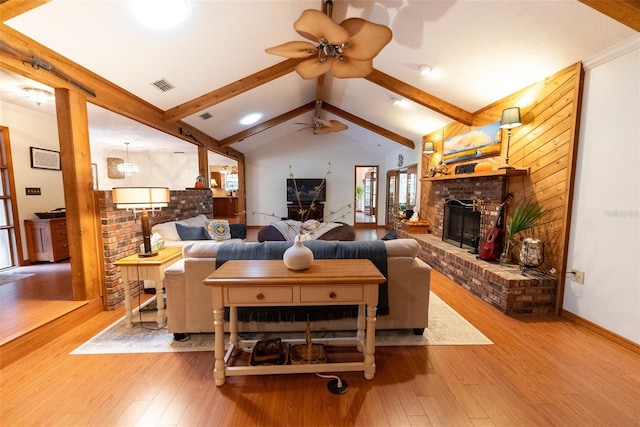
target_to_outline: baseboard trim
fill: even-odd
[[[560,314],[563,317],[585,327],[590,330],[636,353],[640,354],[640,345],[630,340],[604,328],[577,315],[563,309]]]

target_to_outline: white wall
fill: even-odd
[[[196,146],[185,142],[184,153],[150,152],[139,152],[129,150],[129,161],[136,164],[140,167],[140,173],[121,179],[108,178],[107,163],[106,157],[115,157],[126,161],[127,155],[124,145],[122,150],[91,144],[91,150],[92,163],[97,163],[98,175],[98,190],[109,190],[114,187],[133,186],[154,186],[167,187],[171,190],[183,190],[189,187],[194,187],[199,168]]]
[[[590,64],[585,60],[585,81],[576,177],[576,183],[571,226],[567,272],[576,269],[586,272],[583,286],[567,279],[563,305],[564,309],[636,343],[640,343],[640,175],[638,171],[640,164],[640,38],[636,38],[633,43],[620,47],[617,51]]]
[[[35,169],[30,168],[30,146],[59,151],[59,141],[56,118],[50,115],[11,104],[0,102],[0,125],[8,127],[10,139],[16,189],[17,208],[23,245],[23,257],[28,258],[23,220],[37,218],[35,213],[65,206],[62,176],[62,171]],[[139,174],[123,179],[108,179],[106,157],[115,157],[126,159],[124,144],[122,150],[113,150],[92,142],[91,147],[92,163],[98,164],[98,190],[108,190],[116,186],[165,186],[173,190],[181,190],[194,186],[198,172],[197,147],[185,142],[184,154],[167,153],[129,152],[129,159],[140,166],[141,170]],[[42,195],[38,196],[25,196],[25,187],[40,187]]]
[[[365,150],[366,142],[358,144],[337,134],[314,135],[310,132],[295,132],[245,154],[246,170],[246,196],[247,224],[251,226],[266,225],[277,219],[260,213],[275,214],[276,217],[286,217],[286,180],[289,176],[290,164],[295,178],[322,178],[330,167],[327,163],[331,162],[331,172],[327,178],[327,202],[325,206],[325,219],[329,221],[336,219],[337,215],[331,215],[329,211],[335,211],[347,204],[353,204],[346,218],[337,219],[353,225],[354,213],[353,205],[355,192],[354,182],[355,165],[380,165],[380,177],[386,176],[385,155],[375,154],[375,150]],[[380,195],[379,201],[381,212],[384,212],[384,195]],[[379,224],[384,224],[384,216],[379,216]]]

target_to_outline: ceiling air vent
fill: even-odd
[[[204,112],[206,113],[200,114],[202,115],[198,116],[204,120],[207,120],[213,117],[212,116],[209,112],[208,112]]]
[[[159,89],[160,91],[165,92],[175,88],[173,85],[163,78],[157,81],[152,83],[152,85]]]

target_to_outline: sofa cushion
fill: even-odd
[[[418,256],[420,248],[420,244],[414,239],[410,239],[401,238],[401,239],[386,240],[384,243],[386,247],[387,257],[405,257],[414,258]]]
[[[179,222],[183,224],[185,224],[189,226],[198,226],[205,227],[206,225],[207,217],[203,214],[202,214],[197,215],[197,216],[178,221]]]
[[[211,240],[211,238],[205,227],[201,226],[190,226],[182,224],[178,222],[175,225],[178,234],[181,240]]]

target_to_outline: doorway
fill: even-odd
[[[9,135],[9,129],[4,126],[0,128],[0,249],[0,270],[15,267],[23,263],[20,234],[18,224],[18,219],[15,192],[15,184],[14,180]]]
[[[355,170],[354,215],[354,228],[369,228],[374,229],[377,227],[378,205],[378,165],[356,165]]]

